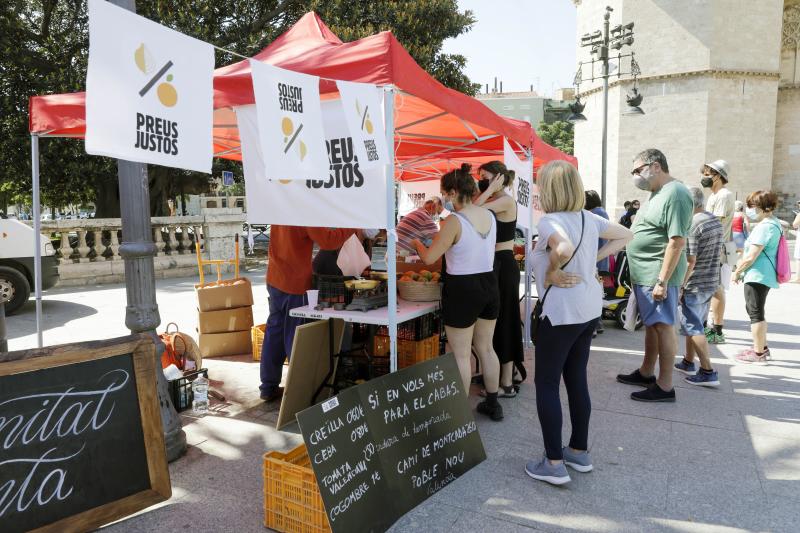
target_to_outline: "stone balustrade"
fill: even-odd
[[[82,219],[41,222],[42,234],[51,236],[59,259],[59,286],[80,286],[124,282],[124,260],[119,254],[120,243],[123,241],[121,219]],[[244,216],[239,209],[210,209],[202,215],[181,217],[152,217],[153,239],[157,252],[154,262],[156,277],[163,278],[198,276],[194,243],[199,242],[204,258],[221,259],[234,258],[234,237],[237,233],[241,235]],[[244,243],[246,239],[240,238],[240,260],[244,262]],[[230,272],[233,266],[226,266],[224,272]],[[215,275],[208,267],[206,275]]]

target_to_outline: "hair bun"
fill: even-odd
[[[471,173],[472,167],[472,165],[468,163],[462,163],[460,169],[462,172]]]

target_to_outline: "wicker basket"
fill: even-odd
[[[251,330],[252,350],[252,357],[253,361],[260,361],[261,357],[262,347],[265,335],[266,324],[261,324],[252,326]]]
[[[409,282],[398,281],[397,284],[400,297],[407,301],[426,302],[439,301],[441,298],[441,289],[439,281],[420,282],[416,281]]]
[[[305,444],[303,444],[287,453],[271,452],[264,455],[264,494],[265,526],[279,532],[314,533],[330,532],[330,528],[315,476],[311,468]]]
[[[439,342],[440,338],[438,334],[422,340],[416,341],[398,339],[397,344],[398,368],[405,368],[412,365],[435,358],[439,355]],[[376,357],[384,357],[389,355],[390,347],[390,340],[388,336],[375,335],[373,351]]]

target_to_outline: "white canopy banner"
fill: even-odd
[[[250,61],[256,105],[260,144],[266,166],[266,175],[270,178],[286,180],[298,180],[315,179],[327,173],[328,161],[324,139],[318,77],[289,71],[251,59]]]
[[[423,206],[426,201],[434,197],[440,197],[440,179],[427,180],[412,182],[401,182],[399,186],[400,190],[400,196],[398,200],[398,215],[404,216],[416,209]]]
[[[325,134],[324,139],[329,150],[330,165],[319,179],[305,180],[282,180],[268,179],[265,172],[264,157],[259,140],[259,122],[256,117],[256,106],[236,107],[236,111],[241,142],[248,211],[248,223],[347,228],[385,228],[387,223],[385,168],[362,169],[354,151],[354,141],[349,132],[340,100],[330,100],[322,103],[321,107]]]
[[[345,116],[355,147],[355,151],[362,169],[372,168],[388,164],[390,155],[387,145],[383,116],[383,89],[371,84],[341,81],[337,81]]]
[[[506,139],[504,137],[504,161],[507,168],[514,171],[516,176],[514,183],[516,188],[513,195],[517,202],[518,211],[517,214],[517,226],[527,229],[531,229],[532,225],[532,206],[533,182],[532,178],[533,172],[533,157],[526,160],[520,160],[516,155]]]
[[[212,140],[214,51],[212,45],[187,36],[102,0],[89,0],[89,28],[90,40],[86,90],[86,125],[85,150],[89,154],[210,173],[212,164],[213,148]]]

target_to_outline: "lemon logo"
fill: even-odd
[[[294,144],[297,143],[296,153],[297,153],[302,162],[307,154],[307,147],[303,141],[297,138],[303,128],[302,122],[296,129],[292,118],[284,117],[281,121],[281,130],[284,136],[284,153],[288,153]],[[283,183],[291,181],[292,180],[279,180]]]
[[[368,106],[365,106],[363,114],[358,100],[356,100],[355,105],[357,114],[361,120],[361,129],[366,131],[370,135],[374,132],[374,127],[369,114],[368,110]]]
[[[171,59],[154,74],[153,73],[156,63],[152,54],[143,42],[134,52],[134,61],[137,67],[142,73],[151,77],[147,84],[138,92],[142,98],[158,83],[156,90],[156,94],[161,104],[167,107],[173,107],[177,104],[178,98],[178,94],[176,88],[172,85],[173,77],[172,73],[167,75],[164,82],[159,82],[173,65]]]

